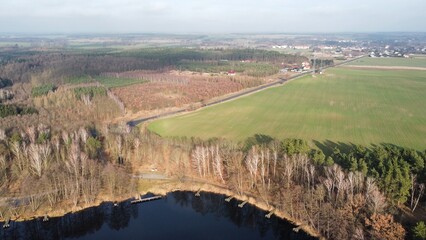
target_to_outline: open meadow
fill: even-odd
[[[416,56],[415,57],[409,58],[398,58],[394,57],[388,58],[373,58],[367,57],[359,59],[350,63],[350,65],[363,66],[389,66],[410,67],[417,67],[426,68],[426,57]]]
[[[426,148],[426,77],[423,71],[391,70],[363,70],[341,67],[327,70],[324,75],[306,76],[292,81],[282,86],[271,88],[239,99],[203,109],[192,113],[156,121],[149,124],[148,129],[163,136],[191,136],[203,138],[221,137],[236,140],[243,140],[255,134],[264,134],[279,138],[298,138],[323,143],[327,141],[368,145],[373,144],[390,143],[402,146],[415,148],[420,150]]]

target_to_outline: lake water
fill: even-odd
[[[38,239],[42,240],[57,239],[157,239],[269,239],[315,239],[308,236],[302,231],[298,233],[292,231],[293,225],[274,216],[269,219],[265,218],[265,212],[247,204],[242,209],[237,206],[239,202],[232,200],[228,203],[224,200],[226,196],[209,193],[201,193],[201,197],[196,197],[190,192],[174,192],[159,200],[137,204],[132,204],[128,201],[120,203],[116,208],[112,203],[105,203],[97,207],[86,209],[80,212],[66,215],[58,218],[51,218],[49,222],[44,222],[40,219],[24,222],[12,223],[10,229],[0,229],[0,239]]]

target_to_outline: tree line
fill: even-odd
[[[100,194],[120,195],[134,193],[136,191],[135,182],[128,176],[142,166],[156,166],[167,174],[183,180],[185,176],[194,177],[212,183],[220,184],[238,194],[255,196],[260,201],[285,213],[291,218],[299,220],[329,239],[402,239],[406,231],[398,221],[397,207],[404,204],[414,209],[422,199],[424,188],[424,168],[425,154],[412,150],[387,146],[368,148],[357,146],[346,152],[335,151],[328,157],[320,149],[312,149],[306,141],[298,139],[287,139],[280,141],[264,135],[255,135],[241,144],[218,139],[203,140],[182,138],[164,139],[148,132],[142,133],[136,129],[127,133],[105,130],[101,132],[93,127],[83,128],[73,132],[58,132],[52,133],[47,126],[29,127],[25,131],[11,130],[0,132],[0,190],[4,196],[11,192],[10,186],[19,186],[21,196],[25,198],[26,211],[36,211],[46,205],[53,206],[64,202],[74,206],[93,203]]]
[[[414,210],[423,197],[424,189],[424,178],[420,176],[410,179],[411,184],[407,194],[406,185],[402,184],[393,186],[392,190],[400,194],[391,194],[387,187],[388,181],[402,181],[396,165],[392,174],[385,178],[375,175],[375,171],[386,171],[377,167],[383,165],[374,161],[393,162],[391,156],[398,149],[400,161],[410,166],[410,175],[424,171],[425,153],[399,147],[377,146],[370,148],[359,146],[343,151],[335,151],[327,156],[319,149],[313,149],[306,141],[298,139],[285,139],[281,141],[265,135],[256,135],[239,144],[219,139],[212,139],[205,141],[197,139],[163,139],[148,133],[140,136],[130,134],[121,139],[123,148],[119,151],[131,166],[139,166],[145,161],[162,166],[164,171],[178,177],[191,176],[224,185],[237,194],[251,194],[261,201],[282,211],[292,218],[300,220],[329,239],[403,239],[407,232],[399,221],[401,216],[398,212],[400,207],[407,206]],[[366,161],[366,168],[352,168],[343,160],[356,153],[355,149],[363,149],[367,152],[376,152],[385,151],[388,155],[377,155],[376,161],[373,155]],[[403,192],[405,198],[401,198]]]
[[[261,62],[268,62],[272,64],[291,63],[300,63],[308,60],[304,57],[271,51],[250,49],[222,49],[208,50],[181,48],[149,48],[132,51],[124,51],[116,53],[108,53],[102,52],[89,54],[84,52],[66,52],[59,53],[55,52],[39,53],[29,52],[25,54],[13,57],[0,66],[0,76],[13,82],[32,82],[39,85],[51,83],[55,84],[64,83],[68,80],[76,77],[89,76],[98,76],[102,73],[107,72],[121,72],[137,70],[164,70],[178,68],[182,63],[190,61],[198,62],[228,60],[230,61],[251,60]]]
[[[112,195],[119,194],[128,191],[128,177],[124,168],[115,166],[108,161],[103,144],[96,130],[91,128],[82,128],[71,133],[65,132],[52,134],[50,128],[44,125],[20,130],[0,131],[0,191],[2,196],[8,196],[10,192],[18,190],[22,205],[8,211],[0,212],[0,217],[27,210],[35,212],[44,204],[51,207],[61,202],[65,202],[74,207],[78,205],[93,203],[102,190]],[[15,190],[12,186],[17,187]]]

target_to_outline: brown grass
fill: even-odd
[[[138,111],[175,107],[182,107],[192,103],[201,102],[220,96],[241,90],[244,88],[259,85],[265,81],[255,78],[236,76],[227,76],[221,75],[213,76],[197,73],[172,71],[168,73],[149,75],[153,78],[147,83],[120,88],[113,89],[114,94],[118,96],[124,103],[127,108],[135,112]],[[133,76],[137,73],[132,72],[132,75],[123,75],[127,77]]]

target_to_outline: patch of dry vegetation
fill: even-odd
[[[115,102],[106,96],[98,96],[94,97],[87,102],[78,99],[72,90],[59,90],[45,96],[39,97],[33,99],[33,104],[39,112],[39,114],[16,116],[11,116],[6,118],[0,119],[0,125],[5,129],[14,127],[17,128],[25,128],[32,125],[37,125],[41,123],[51,126],[53,130],[72,130],[91,123],[98,125],[113,118],[118,117],[121,113],[121,111]]]
[[[150,81],[147,83],[120,88],[116,88],[112,90],[114,94],[118,96],[124,103],[127,108],[133,111],[150,110],[172,107],[182,107],[192,103],[201,102],[217,97],[242,90],[242,89],[259,85],[266,81],[258,78],[243,76],[237,76],[215,75],[185,72],[172,71],[168,73],[154,74],[140,71],[138,72],[129,72],[123,75],[127,77],[137,77],[138,74],[142,74],[144,79]]]

